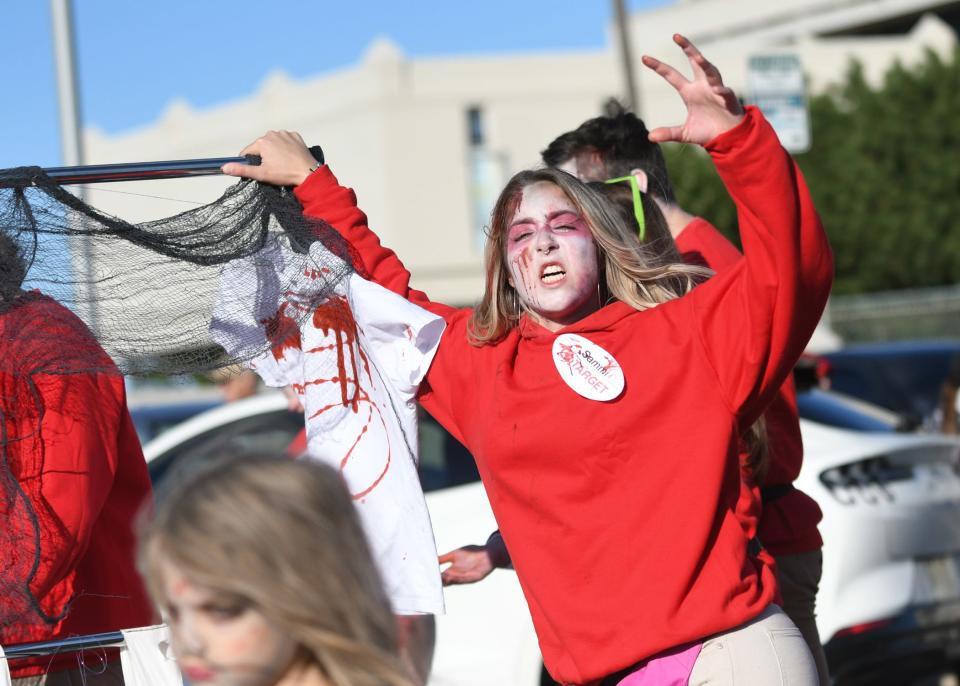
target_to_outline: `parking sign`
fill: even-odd
[[[810,148],[811,140],[804,77],[799,58],[791,54],[767,54],[749,56],[747,75],[748,101],[758,106],[775,130],[783,146],[792,153],[805,152]]]

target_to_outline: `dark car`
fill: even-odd
[[[938,341],[907,341],[854,345],[823,355],[831,389],[888,409],[901,416],[906,426],[917,428],[938,408],[941,389],[953,365],[960,363],[960,340]]]

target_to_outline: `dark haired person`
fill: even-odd
[[[151,497],[151,486],[141,448],[127,409],[123,377],[82,321],[53,299],[35,291],[21,290],[27,269],[16,239],[0,230],[0,422],[0,506],[5,520],[0,545],[0,645],[6,646],[148,625],[155,618],[134,564],[133,518],[141,505]],[[9,662],[15,685],[84,683],[102,685],[123,683],[118,662],[104,666],[102,654],[87,653],[82,662],[77,654]]]
[[[784,609],[802,631],[816,659],[821,681],[828,684],[828,672],[815,620],[815,604],[822,566],[822,540],[816,527],[823,514],[814,499],[792,486],[802,466],[803,450],[796,404],[796,393],[791,375],[765,414],[768,435],[769,467],[760,491],[762,504],[757,533],[760,543],[775,559]],[[578,127],[557,137],[542,153],[543,163],[567,171],[586,181],[603,181],[614,178],[634,176],[642,192],[652,199],[662,213],[685,262],[703,265],[721,273],[735,265],[743,256],[709,221],[685,211],[679,204],[670,180],[663,152],[658,144],[650,141],[646,125],[635,114],[622,110],[588,120]]]

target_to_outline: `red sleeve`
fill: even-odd
[[[716,272],[720,272],[737,263],[743,257],[739,250],[711,224],[700,217],[696,217],[686,225],[676,238],[675,242],[684,262],[710,268]]]
[[[832,252],[799,169],[779,143],[775,133],[756,108],[750,107],[742,124],[716,138],[706,146],[737,207],[740,230],[746,258],[696,289],[690,297],[706,354],[729,403],[745,428],[757,419],[790,374],[822,315],[832,283],[833,265]]]
[[[792,373],[787,378],[776,397],[772,401],[764,414],[770,439],[769,443],[770,459],[769,469],[764,485],[792,483],[797,477],[801,468],[803,451],[798,416],[795,388]],[[691,221],[676,238],[677,247],[682,253],[685,261],[702,265],[721,272],[741,261],[743,257],[733,244],[710,223],[699,217]]]
[[[410,287],[410,274],[396,254],[382,245],[377,235],[368,228],[366,215],[358,208],[356,197],[352,189],[341,186],[329,167],[324,165],[305,180],[294,192],[301,204],[305,215],[322,219],[339,232],[348,242],[362,262],[362,269],[357,270],[372,281],[439,315],[446,317],[453,314],[455,308],[431,301],[425,293]]]

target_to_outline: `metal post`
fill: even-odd
[[[73,166],[84,164],[84,156],[81,135],[80,105],[75,64],[74,33],[70,0],[52,0],[50,4],[53,28],[53,38],[60,118],[61,150],[64,165]]]
[[[74,25],[71,0],[50,0],[56,75],[57,81],[62,158],[65,165],[74,166],[83,164],[85,158],[82,140],[79,89],[75,61]],[[75,289],[80,290],[72,295],[76,302],[85,304],[77,313],[83,318],[95,336],[98,332],[98,314],[96,305],[95,268],[95,256],[89,241],[81,241],[79,246],[74,242],[66,247],[70,250],[75,276]],[[86,201],[86,191],[81,187],[73,191],[82,201]]]
[[[635,85],[632,54],[628,26],[628,19],[624,0],[613,0],[613,6],[616,26],[619,39],[619,51],[625,83],[625,93],[629,110],[640,116],[639,108],[640,104],[638,92]]]

